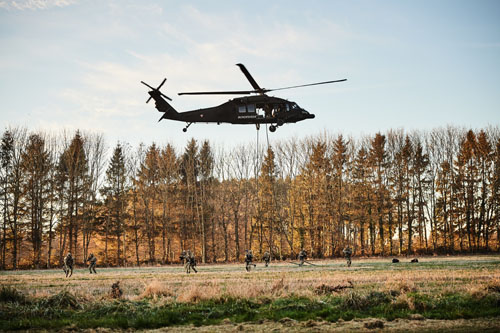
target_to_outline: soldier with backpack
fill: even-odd
[[[64,264],[63,269],[66,275],[66,277],[70,277],[72,276],[73,270],[74,261],[72,256],[70,252],[68,252],[63,261]],[[68,275],[69,273],[69,276]]]

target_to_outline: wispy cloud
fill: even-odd
[[[0,8],[11,10],[42,10],[54,7],[65,7],[76,3],[76,0],[9,0],[0,1]]]

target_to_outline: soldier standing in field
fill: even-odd
[[[89,263],[89,268],[90,274],[95,273],[93,274],[97,274],[96,271],[95,267],[96,267],[97,258],[91,253],[87,260]]]
[[[343,251],[344,254],[347,261],[347,266],[350,267],[352,262],[351,263],[352,250],[348,245]]]
[[[190,265],[189,258],[191,257],[191,253],[189,249],[188,251],[186,251],[183,257],[184,269],[185,267],[186,273],[190,274]]]
[[[307,257],[307,254],[305,250],[303,248],[299,253],[298,257],[299,261],[300,261],[299,266],[302,266],[304,263]]]
[[[73,267],[74,261],[72,256],[70,252],[68,252],[63,261],[64,264],[63,269],[66,275],[67,278],[69,273],[69,277],[71,277],[73,272]]]
[[[268,267],[271,257],[270,258],[270,254],[267,250],[263,255],[263,259],[265,263],[265,267]]]
[[[245,266],[247,272],[250,271],[252,264],[255,268],[256,266],[256,265],[252,263],[253,259],[253,255],[251,250],[246,250],[245,260],[246,266],[246,268]]]
[[[181,253],[181,255],[179,257],[180,260],[182,265],[184,265],[187,259],[187,255],[185,250],[184,249]]]
[[[195,269],[196,263],[195,256],[192,254],[191,254],[188,259],[189,267],[189,269],[192,269],[196,274],[197,272],[196,267]]]

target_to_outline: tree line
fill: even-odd
[[[70,251],[78,264],[82,264],[91,252],[98,256],[100,265],[116,266],[169,263],[177,261],[181,250],[191,250],[203,262],[241,261],[247,248],[259,256],[268,250],[275,259],[293,258],[304,248],[312,258],[339,257],[345,245],[353,248],[354,255],[407,255],[414,254],[487,252],[500,250],[500,131],[498,127],[470,130],[450,126],[428,131],[405,132],[401,129],[358,138],[324,134],[302,139],[293,138],[258,147],[253,142],[227,149],[191,139],[184,148],[177,149],[171,144],[141,144],[135,147],[119,142],[110,150],[101,134],[77,132],[54,135],[11,127],[2,133],[0,152],[0,205],[2,213],[0,235],[0,268],[5,269],[54,267],[60,265],[65,254]]]

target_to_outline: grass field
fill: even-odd
[[[62,269],[0,272],[0,330],[31,329],[61,329],[65,330],[106,328],[113,329],[129,328],[133,329],[224,331],[238,330],[257,331],[277,330],[300,331],[368,330],[383,327],[387,330],[400,331],[442,330],[467,331],[473,329],[500,331],[500,256],[436,257],[421,258],[419,263],[413,265],[403,258],[399,264],[392,264],[390,259],[354,259],[352,267],[346,268],[344,260],[313,261],[314,265],[299,266],[289,263],[272,263],[267,269],[260,262],[252,272],[245,272],[244,264],[200,265],[197,274],[186,274],[180,265],[156,267],[98,269],[98,275],[90,275],[86,269],[76,269],[71,278],[65,278]],[[122,297],[118,299],[111,297],[111,285],[118,281],[123,292]]]

